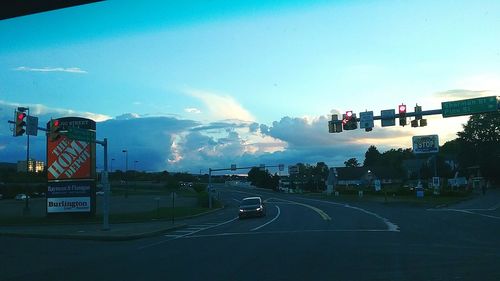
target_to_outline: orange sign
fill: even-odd
[[[91,172],[92,164],[91,144],[86,142],[70,139],[62,135],[58,140],[52,141],[48,141],[48,158],[48,169],[47,167],[48,180],[77,179],[86,179],[91,178],[92,174]]]

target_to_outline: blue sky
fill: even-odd
[[[44,123],[52,117],[83,116],[98,121],[98,138],[108,137],[111,142],[110,156],[123,163],[121,149],[128,148],[130,159],[137,160],[143,170],[196,171],[235,164],[248,165],[325,161],[328,165],[342,165],[347,158],[356,157],[361,161],[368,146],[373,143],[383,150],[394,147],[410,147],[412,135],[439,134],[441,143],[453,138],[467,118],[429,118],[429,126],[424,128],[378,127],[368,134],[361,130],[332,135],[327,132],[328,115],[332,112],[373,110],[376,114],[405,102],[411,108],[417,103],[425,109],[438,109],[442,101],[500,94],[500,2],[492,1],[271,1],[201,1],[184,1],[180,4],[169,1],[107,1],[98,3],[0,21],[0,116],[2,120],[0,136],[0,161],[15,161],[23,158],[24,140],[12,137],[7,122],[16,106],[28,106]],[[44,159],[44,140],[39,136],[33,143],[33,157]]]

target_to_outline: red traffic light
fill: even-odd
[[[349,119],[353,116],[353,112],[351,111],[347,111],[346,114],[346,118]]]
[[[18,113],[18,116],[17,117],[19,121],[23,120],[26,116],[26,113]]]
[[[402,104],[400,105],[399,106],[399,111],[400,115],[402,113],[406,113],[406,105]]]
[[[54,120],[53,122],[53,126],[58,127],[59,125],[59,120]]]

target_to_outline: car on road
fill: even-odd
[[[15,200],[20,200],[18,201],[25,200],[28,198],[29,199],[30,197],[25,194],[18,194],[15,196]]]
[[[262,217],[266,215],[266,208],[264,203],[261,197],[247,197],[242,200],[239,207],[239,211],[238,215],[240,219],[247,217],[256,217],[254,216]]]

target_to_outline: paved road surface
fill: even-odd
[[[224,210],[210,215],[186,221],[189,226],[158,237],[124,242],[101,242],[0,237],[0,264],[1,280],[500,280],[500,217],[498,213],[499,192],[489,194],[493,199],[462,205],[438,209],[428,209],[400,206],[388,206],[376,203],[363,203],[355,206],[259,190],[227,188],[220,187],[221,197],[228,204]],[[266,199],[267,217],[241,220],[236,218],[238,203],[243,197],[259,195]]]

